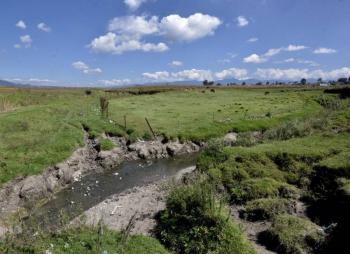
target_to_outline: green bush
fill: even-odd
[[[336,110],[341,109],[342,105],[341,100],[338,98],[333,96],[321,95],[317,97],[316,100],[321,106],[327,109],[334,110]]]
[[[275,217],[272,224],[271,228],[267,231],[265,240],[278,252],[281,253],[292,254],[313,253],[321,246],[325,239],[325,235],[319,226],[318,226],[307,219],[296,217],[291,215],[283,214]]]
[[[251,221],[264,220],[269,220],[278,214],[287,213],[292,213],[294,209],[293,208],[293,201],[287,199],[271,198],[264,199],[259,199],[247,202],[244,208],[241,212],[241,216],[246,219]]]
[[[104,228],[100,230],[96,228],[84,228],[64,230],[61,232],[56,232],[45,234],[39,234],[33,239],[25,237],[14,239],[11,238],[0,241],[0,253],[17,254],[40,254],[44,253],[65,254],[76,254],[80,253],[89,254],[101,253],[116,254],[122,253],[125,254],[146,254],[150,253],[165,254],[169,253],[157,240],[149,237],[141,236],[130,236],[125,242],[122,234]]]
[[[104,139],[100,140],[100,147],[102,151],[108,151],[112,150],[115,146],[115,145],[111,140],[107,139]]]
[[[229,253],[255,253],[254,250],[244,237],[241,231],[230,219],[230,215],[224,206],[215,200],[211,189],[206,185],[196,184],[192,186],[186,186],[174,189],[167,198],[165,211],[161,213],[157,229],[157,234],[160,240],[172,251],[176,253],[194,253],[198,254],[205,253],[220,253],[224,254]]]

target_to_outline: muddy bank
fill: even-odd
[[[175,184],[181,181],[183,176],[192,173],[195,169],[195,165],[181,170],[173,177],[161,181],[156,183],[143,186],[139,186],[111,196],[102,202],[86,211],[80,216],[74,219],[71,223],[72,226],[84,224],[85,225],[96,225],[101,222],[109,228],[118,231],[125,230],[129,223],[133,224],[131,231],[131,234],[135,234],[152,235],[152,231],[156,225],[155,215],[165,208],[165,198],[169,190],[169,184]]]
[[[116,167],[126,160],[135,160],[139,159],[148,160],[164,158],[196,152],[200,151],[200,146],[191,142],[187,142],[181,143],[177,141],[164,143],[160,140],[154,141],[144,141],[140,140],[132,144],[128,144],[124,138],[110,138],[117,147],[110,151],[100,151],[98,140],[90,139],[86,133],[84,140],[85,146],[76,150],[69,159],[45,170],[41,175],[31,176],[24,178],[19,178],[4,185],[0,191],[0,228],[0,232],[4,231],[5,225],[4,221],[11,215],[21,210],[27,210],[36,205],[38,201],[51,198],[54,194],[75,182],[80,180],[81,176],[96,172],[102,172],[107,169],[111,169]]]

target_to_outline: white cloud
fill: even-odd
[[[72,63],[72,67],[80,71],[85,74],[98,74],[102,73],[102,70],[99,68],[91,68],[85,63],[81,61],[77,61],[77,62]]]
[[[257,42],[258,40],[258,38],[254,37],[249,39],[246,41],[252,43],[254,42]]]
[[[336,50],[331,48],[327,48],[321,47],[319,48],[314,50],[313,53],[316,54],[330,54],[335,53],[338,51]]]
[[[120,86],[132,83],[130,79],[113,79],[111,80],[99,80],[98,82],[102,83],[105,86]]]
[[[231,78],[240,79],[246,79],[248,75],[248,71],[245,69],[232,68],[230,69],[224,70],[220,72],[215,73],[215,77],[220,80],[225,79]]]
[[[144,78],[145,78],[157,81],[177,81],[194,80],[199,81],[208,80],[221,79],[219,80],[230,78],[242,79],[246,79],[249,72],[245,69],[232,68],[230,69],[222,70],[222,71],[214,73],[212,71],[208,70],[190,69],[177,72],[160,71],[151,73],[147,72],[142,74]]]
[[[244,58],[243,61],[246,63],[262,63],[267,61],[267,59],[256,54],[253,54],[249,56]]]
[[[301,45],[292,45],[292,44],[286,47],[274,48],[269,49],[264,55],[253,54],[243,59],[244,62],[247,63],[262,63],[268,61],[270,57],[274,56],[281,53],[281,52],[286,51],[290,52],[293,51],[298,51],[306,49],[308,47]]]
[[[200,13],[196,13],[186,18],[175,14],[162,18],[162,19],[159,25],[161,34],[173,40],[180,41],[191,41],[205,37],[211,35],[213,35],[215,31],[222,23],[220,19],[216,17]]]
[[[23,20],[19,20],[16,24],[16,27],[23,29],[27,29],[25,28],[27,27],[24,21]]]
[[[121,54],[125,52],[132,51],[157,52],[163,52],[169,49],[165,43],[161,42],[157,44],[149,43],[142,42],[136,39],[130,39],[114,33],[109,32],[107,34],[94,39],[89,46],[93,51],[97,52],[117,54]]]
[[[218,18],[200,13],[196,13],[186,18],[181,17],[178,15],[170,15],[163,18],[160,22],[157,16],[148,17],[146,16],[128,16],[115,18],[110,21],[108,27],[109,32],[106,34],[92,40],[89,47],[96,52],[100,52],[116,54],[121,54],[125,52],[132,51],[157,52],[163,52],[169,49],[166,43],[162,42],[156,43],[151,43],[143,41],[143,37],[148,35],[163,36],[172,40],[183,41],[191,41],[214,34],[215,29],[222,23]]]
[[[316,79],[321,78],[326,80],[329,79],[337,79],[341,77],[350,77],[350,68],[346,67],[341,68],[329,71],[318,70],[300,69],[290,68],[292,69],[280,69],[276,68],[262,69],[258,69],[255,74],[259,78],[265,79],[284,80],[298,80],[302,78],[311,79]]]
[[[285,51],[298,51],[306,49],[307,47],[303,45],[291,45],[293,44],[289,45],[288,47],[284,48]]]
[[[163,80],[167,80],[169,79],[171,74],[169,72],[165,71],[158,71],[160,72],[149,73],[147,72],[142,74],[144,78],[151,79],[159,81]]]
[[[291,62],[295,62],[297,60],[294,58],[287,58],[289,59],[285,59],[284,62],[289,63]]]
[[[18,49],[22,47],[21,46],[20,44],[14,44],[14,48]]]
[[[23,35],[25,36],[20,36],[20,40],[24,47],[26,48],[30,48],[32,43],[32,40],[30,35]]]
[[[156,34],[159,30],[159,26],[158,17],[154,16],[150,17],[148,20],[146,16],[126,16],[124,17],[118,17],[111,20],[108,26],[108,30],[112,32],[114,32],[125,35],[131,36],[138,39],[145,35]]]
[[[175,60],[170,63],[168,64],[174,67],[178,67],[183,65],[183,62]]]
[[[307,78],[308,76],[308,69],[275,69],[277,68],[262,69],[258,68],[256,72],[256,76],[259,78],[265,79],[282,80],[296,80],[302,78]]]
[[[268,50],[264,55],[264,56],[269,57],[279,54],[283,49],[284,48],[272,48]]]
[[[47,25],[44,23],[39,23],[37,26],[38,29],[45,32],[51,32],[51,28]]]
[[[237,26],[239,27],[243,27],[248,25],[249,23],[249,22],[244,16],[240,16],[238,17],[237,18]]]
[[[213,76],[211,71],[207,70],[202,70],[192,69],[190,70],[186,70],[175,73],[172,73],[172,77],[176,79],[177,80],[195,80],[199,81],[206,80],[213,80]]]
[[[147,1],[148,0],[124,0],[124,3],[133,11],[137,10],[141,5]]]
[[[22,84],[29,84],[42,85],[56,83],[58,82],[55,80],[54,80],[39,78],[25,78],[27,79],[19,78],[6,78],[5,80],[7,81],[14,82]]]

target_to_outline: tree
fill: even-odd
[[[318,81],[320,83],[324,82],[323,81],[322,78],[318,78],[317,82]]]
[[[208,84],[208,80],[204,80],[203,83],[204,86],[207,86]]]
[[[243,86],[246,85],[246,82],[243,82],[242,84]]]
[[[347,78],[339,78],[338,81],[338,83],[346,84],[348,80]]]
[[[214,81],[211,81],[207,84],[210,86],[214,85]]]
[[[302,85],[306,85],[307,81],[305,78],[302,78],[300,82]]]

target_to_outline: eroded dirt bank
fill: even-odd
[[[116,147],[110,151],[100,151],[100,147],[98,141],[93,139],[89,139],[87,133],[84,138],[85,146],[76,150],[68,160],[48,168],[40,175],[19,178],[4,185],[0,190],[0,236],[9,229],[8,218],[19,211],[29,209],[40,201],[51,197],[57,192],[68,186],[72,183],[79,180],[82,176],[94,172],[101,172],[104,170],[114,168],[126,160],[133,160],[140,159],[147,160],[163,158],[196,152],[200,151],[200,146],[191,142],[187,142],[181,143],[177,141],[171,142],[162,142],[162,140],[152,141],[144,141],[140,140],[132,144],[127,144],[126,140],[122,138],[109,138],[115,143]]]
[[[71,222],[71,226],[83,224],[96,226],[98,223],[102,223],[111,229],[119,231],[125,230],[128,226],[132,222],[131,234],[135,234],[152,235],[152,232],[156,224],[155,215],[165,209],[165,198],[169,189],[169,185],[179,183],[184,175],[191,173],[195,170],[195,166],[180,170],[174,177],[156,183],[130,189],[118,194],[113,195],[97,205],[86,211],[80,216]]]

